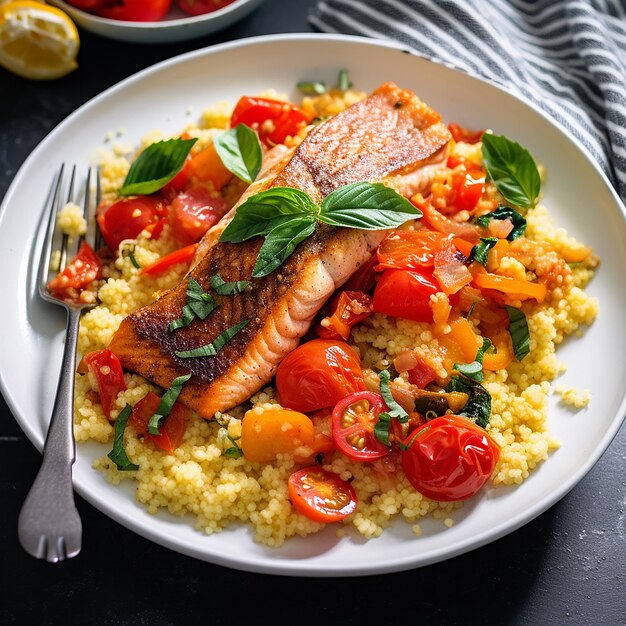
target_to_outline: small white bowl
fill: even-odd
[[[175,2],[163,20],[155,22],[142,22],[118,20],[103,18],[74,7],[61,0],[49,0],[50,4],[54,5],[66,12],[81,27],[88,31],[108,38],[136,43],[166,43],[191,39],[216,32],[229,26],[246,16],[265,0],[237,0],[221,9],[204,15],[191,16],[178,8]]]

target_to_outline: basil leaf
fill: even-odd
[[[173,406],[181,392],[183,384],[191,378],[191,373],[177,377],[171,384],[170,388],[164,393],[158,406],[156,413],[151,416],[148,423],[148,430],[150,434],[159,435],[161,427],[169,415]]]
[[[352,83],[349,80],[348,73],[346,69],[340,69],[338,76],[338,89],[342,91],[346,91],[352,87]]]
[[[469,364],[458,363],[454,364],[453,368],[465,376],[478,382],[482,382],[484,379],[483,366],[484,353],[488,351],[492,348],[492,344],[491,340],[487,338],[483,338],[483,344],[479,349],[476,356],[475,361]]]
[[[469,260],[475,260],[484,266],[486,266],[490,249],[497,243],[498,239],[490,237],[491,238],[480,238],[480,242],[473,247],[470,254]]]
[[[378,417],[377,421],[374,427],[374,434],[378,441],[389,447],[392,445],[389,439],[389,434],[391,423],[391,416],[387,413],[380,413]]]
[[[397,227],[407,221],[421,217],[422,213],[417,209],[405,198],[392,189],[381,183],[358,182],[340,188],[334,191],[323,200],[318,218],[322,222],[335,226],[365,229],[370,230],[379,230]]]
[[[182,168],[191,148],[197,140],[196,138],[188,139],[175,138],[169,140],[156,142],[147,147],[132,164],[121,188],[118,193],[123,196],[138,195],[146,195],[156,192],[172,180]]]
[[[232,446],[224,451],[224,455],[227,457],[232,458],[240,458],[243,454],[242,450],[240,447],[236,446]]]
[[[261,145],[257,133],[244,124],[238,124],[237,126],[216,136],[213,142],[218,155],[226,168],[237,177],[246,182],[251,183],[255,180],[261,168],[263,155]]]
[[[247,281],[241,281],[225,282],[218,273],[210,278],[211,287],[220,295],[232,295],[236,293],[241,293],[248,286],[249,282]]]
[[[513,225],[513,229],[506,238],[507,240],[512,241],[523,235],[526,229],[527,223],[526,219],[518,212],[511,207],[502,205],[492,212],[478,217],[473,222],[487,229],[490,219],[496,219],[501,220],[510,219]]]
[[[297,83],[297,87],[303,94],[312,96],[316,95],[320,95],[326,93],[326,86],[324,82],[318,81],[301,81]]]
[[[177,329],[188,325],[197,317],[203,320],[215,309],[218,303],[213,298],[210,294],[206,293],[195,279],[190,276],[188,280],[186,292],[186,304],[182,310],[183,316],[170,322],[169,329],[172,332]]]
[[[256,263],[252,273],[252,278],[260,278],[269,274],[283,263],[291,254],[299,243],[314,233],[316,222],[314,216],[297,216],[277,224],[267,235],[258,255]]]
[[[226,344],[234,336],[244,327],[249,323],[249,320],[245,320],[229,328],[219,335],[213,342],[191,350],[185,351],[178,351],[174,353],[180,358],[202,357],[215,356]]]
[[[466,378],[455,376],[450,381],[444,391],[451,392],[457,391],[468,394],[468,400],[462,411],[458,414],[467,417],[483,428],[488,425],[491,413],[491,397],[488,391],[479,383]]]
[[[317,214],[317,208],[306,192],[287,187],[276,187],[253,195],[238,207],[234,217],[225,229],[220,237],[219,241],[238,243],[256,236],[265,236],[288,216],[300,216],[313,215]]]
[[[511,336],[516,359],[520,361],[530,353],[530,336],[527,321],[524,312],[519,309],[507,305],[506,308],[510,323],[509,328],[509,332]]]
[[[379,384],[381,395],[389,409],[388,414],[391,418],[396,418],[399,422],[404,423],[408,420],[408,414],[394,399],[389,386],[390,376],[389,372],[386,370],[382,370],[379,374]]]
[[[131,463],[125,450],[124,441],[124,434],[126,426],[132,410],[131,406],[127,404],[119,414],[115,421],[115,429],[113,449],[107,455],[116,465],[118,470],[123,471],[133,471],[139,469],[138,465]]]
[[[540,192],[541,182],[537,166],[533,158],[527,150],[519,144],[505,137],[486,133],[482,139],[482,151],[483,163],[489,177],[506,200],[519,207],[529,209],[535,206]]]

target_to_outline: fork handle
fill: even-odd
[[[67,319],[66,338],[58,387],[44,448],[42,465],[21,510],[18,522],[18,535],[25,550],[38,558],[48,558],[48,554],[42,554],[41,537],[50,537],[56,534],[78,533],[79,538],[82,533],[82,524],[75,506],[71,475],[71,468],[75,460],[75,443],[73,435],[73,403],[77,340],[81,311],[69,305]],[[80,544],[73,554],[67,553],[67,557],[74,556],[80,549]]]

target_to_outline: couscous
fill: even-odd
[[[599,262],[591,250],[554,225],[547,209],[534,197],[530,207],[511,201],[497,184],[485,158],[490,131],[474,133],[450,123],[451,139],[446,143],[444,160],[432,168],[411,200],[424,216],[400,224],[380,245],[369,267],[370,278],[352,289],[343,310],[332,309],[331,301],[319,312],[305,341],[344,341],[355,354],[362,372],[355,394],[364,394],[344,406],[339,424],[347,428],[364,407],[370,414],[380,391],[387,402],[380,405],[391,427],[376,412],[358,440],[348,437],[338,445],[332,406],[313,410],[285,402],[287,392],[272,380],[243,403],[205,419],[182,406],[178,420],[178,433],[151,435],[146,422],[161,410],[159,400],[168,392],[134,372],[124,370],[122,387],[105,402],[101,382],[116,368],[108,362],[84,361],[76,377],[75,432],[77,441],[95,440],[113,445],[119,415],[129,420],[121,434],[127,466],[120,470],[120,455],[94,459],[94,467],[115,484],[128,479],[136,482],[136,497],[153,514],[164,508],[177,515],[193,514],[197,529],[210,535],[236,522],[252,524],[256,541],[278,547],[291,536],[315,534],[329,519],[308,515],[294,501],[293,475],[313,465],[350,488],[355,504],[338,522],[340,537],[351,527],[366,539],[377,537],[395,518],[402,518],[420,535],[419,519],[430,514],[449,528],[464,498],[446,491],[439,500],[433,483],[419,491],[406,451],[435,425],[458,428],[487,442],[484,451],[491,463],[481,481],[495,486],[519,484],[559,446],[548,425],[548,396],[554,391],[574,410],[590,402],[590,392],[551,385],[564,368],[555,351],[563,339],[595,321],[599,303],[584,292]],[[81,357],[106,350],[124,318],[178,285],[187,276],[191,256],[153,272],[156,263],[184,247],[193,246],[202,235],[202,223],[183,229],[169,218],[149,223],[137,233],[122,233],[103,262],[101,276],[86,289],[97,296],[99,304],[82,317],[78,349]],[[264,153],[276,142],[292,147],[303,141],[315,124],[362,100],[366,95],[346,85],[304,98],[297,106],[305,122],[284,136],[268,140],[277,127],[271,120],[251,127],[262,140]],[[285,411],[304,415],[303,429],[311,422],[312,436],[260,456],[245,431],[256,420]],[[233,104],[220,103],[203,112],[199,122],[186,127],[181,137],[194,140],[189,159],[210,151],[215,139],[231,127]],[[383,295],[385,282],[401,273],[426,275],[435,286],[419,316],[403,310],[403,304]],[[218,219],[234,206],[248,184],[221,168],[219,174],[195,178]],[[114,204],[137,153],[117,146],[101,160],[104,209]],[[447,264],[463,275],[462,286],[450,286],[437,263],[445,246],[455,245]],[[67,232],[79,235],[83,229],[72,206],[60,218]],[[488,397],[491,405],[474,413],[467,408],[468,398]],[[422,258],[418,263],[402,246],[420,241]],[[165,138],[153,132],[141,145],[139,152]],[[135,407],[154,399],[142,424]],[[258,97],[283,102],[284,96],[271,91]],[[481,228],[480,237],[462,239],[469,228]],[[286,420],[280,427],[284,432],[297,422]],[[517,287],[505,290],[498,281]]]

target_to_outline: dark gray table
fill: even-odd
[[[379,614],[387,624],[497,624],[626,624],[626,428],[621,431],[592,471],[563,500],[523,528],[483,548],[439,564],[407,572],[364,578],[314,579],[275,577],[241,572],[201,562],[158,546],[116,524],[78,496],[77,503],[85,528],[83,552],[76,558],[54,566],[31,558],[19,547],[16,531],[17,514],[40,464],[40,455],[21,432],[3,400],[0,404],[0,599],[0,623],[73,624],[238,624],[266,622],[374,624]],[[244,21],[216,35],[178,44],[146,46],[114,42],[81,31],[80,69],[64,79],[48,83],[30,83],[0,70],[0,199],[25,158],[52,128],[84,102],[125,77],[156,62],[187,51],[233,39],[262,34],[311,31],[305,17],[315,0],[268,0]],[[4,306],[11,306],[14,294],[4,294]]]

